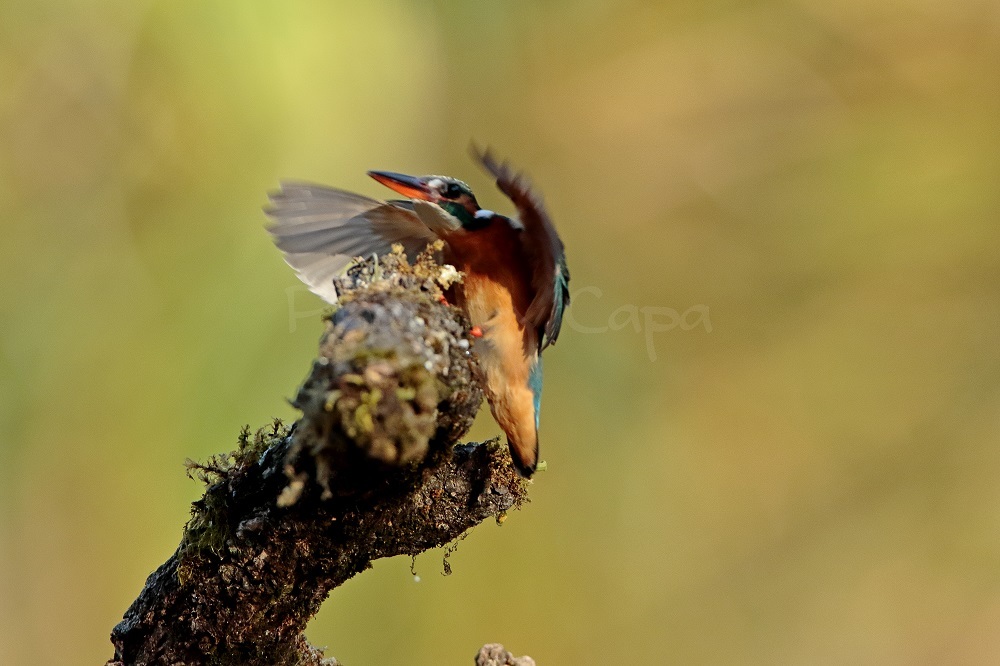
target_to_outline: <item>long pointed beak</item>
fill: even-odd
[[[422,179],[415,177],[393,172],[381,171],[367,171],[368,175],[377,181],[404,196],[413,199],[430,200],[432,193]]]

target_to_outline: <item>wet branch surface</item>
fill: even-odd
[[[303,416],[289,428],[277,422],[252,434],[244,429],[237,450],[188,467],[209,486],[194,506],[177,551],[148,578],[140,594],[111,634],[116,653],[108,665],[179,664],[304,665],[337,663],[308,644],[302,632],[330,591],[383,557],[415,554],[450,543],[480,522],[520,506],[526,499],[526,485],[512,468],[506,448],[494,443],[455,446],[472,422],[482,399],[463,319],[456,309],[440,302],[448,277],[426,256],[412,267],[400,255],[358,266],[338,284],[343,302],[327,323],[316,360],[293,402]]]

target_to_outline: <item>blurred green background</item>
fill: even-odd
[[[318,301],[300,287],[265,234],[260,207],[280,177],[304,178],[384,197],[365,169],[450,174],[470,181],[486,208],[510,209],[465,154],[470,139],[489,144],[529,172],[544,193],[567,247],[576,301],[559,345],[548,352],[542,443],[549,470],[538,476],[529,506],[502,526],[480,525],[451,558],[455,575],[442,577],[441,551],[418,557],[416,583],[405,559],[384,561],[335,592],[307,631],[311,640],[348,664],[463,664],[487,641],[499,641],[546,666],[578,664],[979,664],[1000,662],[1000,6],[993,0],[698,2],[314,2],[7,0],[0,23],[0,206],[0,664],[95,664],[112,655],[108,635],[151,572],[172,553],[200,486],[184,475],[182,461],[234,448],[240,427],[296,416],[286,402],[309,367],[320,330]],[[485,412],[471,435],[482,439],[500,432]],[[693,309],[698,326],[670,325],[672,313]]]

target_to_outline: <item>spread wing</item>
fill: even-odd
[[[411,259],[438,237],[408,208],[409,202],[383,202],[334,188],[298,182],[282,182],[280,191],[269,194],[271,205],[264,210],[273,223],[268,229],[286,261],[311,290],[329,303],[337,303],[337,294],[331,280],[344,269],[354,257],[387,254],[395,243],[402,244]]]
[[[555,342],[560,330],[563,314],[570,301],[568,286],[570,277],[566,262],[563,245],[544,207],[541,197],[533,191],[525,178],[520,174],[515,173],[506,162],[499,163],[489,151],[480,152],[473,146],[473,155],[487,171],[493,175],[500,190],[512,200],[519,212],[519,220],[524,228],[521,238],[521,243],[532,265],[532,285],[535,291],[535,296],[523,318],[523,324],[543,331],[540,350]]]

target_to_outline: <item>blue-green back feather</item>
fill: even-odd
[[[530,372],[529,377],[529,386],[533,395],[534,413],[536,432],[539,427],[540,410],[543,380],[542,361],[541,356],[538,356],[535,363]]]
[[[570,302],[570,296],[568,286],[570,276],[566,262],[565,255],[561,254],[558,260],[557,275],[554,284],[554,299],[552,311],[546,326],[541,346],[542,349],[555,342],[559,334],[564,313]]]

